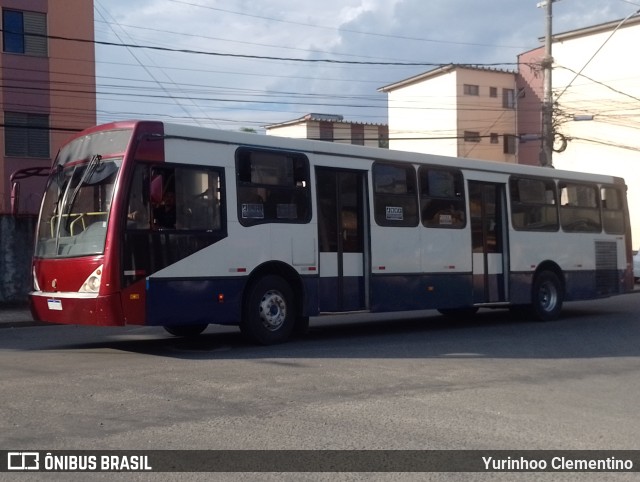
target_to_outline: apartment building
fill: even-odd
[[[34,213],[38,211],[44,186],[44,177],[31,177],[19,180],[19,188],[11,185],[10,178],[12,173],[24,169],[49,166],[58,149],[71,133],[96,124],[96,94],[93,0],[0,0],[2,19],[2,49],[0,53],[0,73],[2,77],[0,95],[0,213],[12,212],[12,193],[17,194],[19,189],[19,202],[16,211],[20,213]]]
[[[447,65],[377,89],[388,94],[389,148],[394,149],[516,163],[517,148],[516,136],[516,85],[514,72],[493,69],[451,65]]]
[[[384,124],[364,123],[345,121],[343,115],[337,115],[310,113],[300,118],[292,120],[265,126],[266,134],[276,136],[319,140],[342,143],[388,148],[388,126]]]
[[[640,171],[637,166],[640,159],[640,122],[637,109],[640,105],[640,64],[634,60],[633,49],[640,44],[640,16],[636,16],[554,35],[552,47],[554,60],[552,81],[554,104],[554,120],[556,135],[552,164],[559,169],[603,173],[624,177],[627,183],[634,249],[640,248]]]

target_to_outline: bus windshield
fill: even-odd
[[[122,155],[112,155],[111,153],[125,151],[131,131],[114,131],[94,134],[78,139],[63,148],[57,158],[48,181],[41,209],[35,250],[36,256],[43,258],[71,257],[101,254],[104,250],[107,226],[116,176],[122,163]],[[105,155],[99,152],[98,148],[108,148]]]

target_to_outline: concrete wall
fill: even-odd
[[[517,89],[521,94],[517,102],[518,107],[517,112],[518,134],[522,136],[528,136],[530,140],[518,142],[518,163],[529,165],[540,165],[540,159],[542,126],[541,109],[543,98],[543,75],[540,64],[544,55],[544,48],[542,47],[518,55]]]
[[[27,294],[31,288],[31,260],[33,251],[36,221],[36,216],[23,216],[15,217],[8,215],[0,214],[0,303],[21,303],[27,301]]]
[[[283,137],[299,138],[303,139],[308,138],[307,126],[307,122],[300,122],[302,123],[286,125],[274,127],[270,127],[266,129],[266,134],[274,136]]]
[[[625,178],[628,186],[628,196],[634,249],[640,248],[640,170],[638,166],[640,147],[640,123],[638,119],[638,110],[640,95],[640,65],[635,59],[634,51],[640,43],[640,18],[632,18],[611,35],[617,23],[613,22],[609,27],[586,32],[582,35],[559,35],[553,46],[554,67],[553,78],[554,99],[560,112],[555,115],[559,123],[557,131],[570,139],[564,152],[554,152],[553,163],[556,168],[613,175]],[[574,116],[588,117],[593,120],[576,122]],[[577,78],[575,72],[582,72]]]
[[[516,155],[504,153],[504,135],[517,135],[516,114],[516,108],[503,108],[503,91],[507,89],[515,92],[516,87],[514,74],[510,72],[459,68],[458,72],[457,85],[457,123],[458,151],[457,156],[462,157],[516,163]],[[481,137],[480,142],[467,142],[462,138],[465,131],[479,132]],[[479,85],[479,95],[464,95],[464,84]],[[490,134],[498,134],[498,143],[491,143]],[[495,98],[490,96],[491,87],[497,90]]]
[[[457,156],[457,102],[456,93],[457,73],[454,69],[424,81],[416,82],[388,92],[389,145],[390,149],[453,156]],[[436,140],[424,138],[441,138]]]
[[[316,120],[307,120],[303,119],[298,123],[266,128],[266,134],[274,136],[297,138],[320,139],[320,122]],[[352,137],[351,128],[353,123],[349,122],[332,122],[333,128],[334,142],[339,143],[348,144],[352,144]],[[372,147],[380,147],[379,134],[380,125],[375,124],[360,124],[363,125],[365,143],[364,145]]]

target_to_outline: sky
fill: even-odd
[[[261,133],[265,125],[296,119],[308,113],[337,114],[352,122],[387,123],[386,95],[377,89],[449,63],[471,64],[515,71],[518,54],[539,47],[545,31],[546,10],[537,6],[540,0],[333,0],[302,2],[271,0],[94,0],[99,123],[132,118],[160,120],[232,130],[253,129]],[[553,0],[553,33],[559,33],[625,18],[640,7],[640,0]]]

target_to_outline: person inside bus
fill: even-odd
[[[130,196],[127,214],[127,227],[135,229],[144,229],[149,227],[149,213],[148,204],[143,201],[142,191],[141,187],[142,183],[134,183],[134,186],[130,195]]]
[[[176,202],[175,193],[172,191],[165,191],[161,203],[154,208],[154,226],[160,229],[175,229],[176,223]]]
[[[134,197],[132,197],[130,201],[127,218],[127,227],[137,229],[148,228],[149,224],[149,220],[148,211],[146,207],[142,202],[142,201]]]

